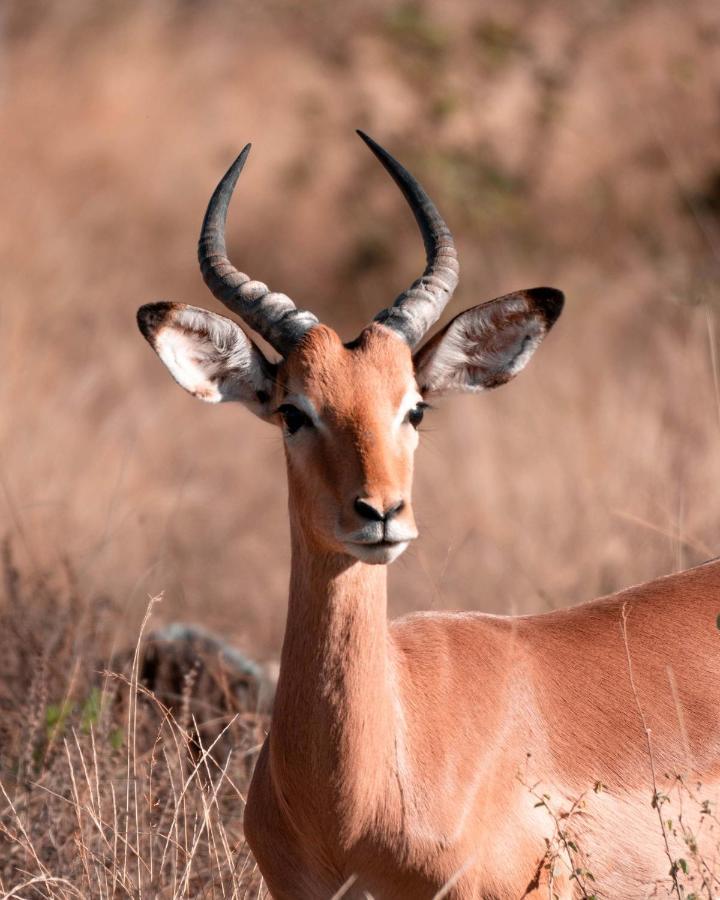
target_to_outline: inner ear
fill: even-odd
[[[261,418],[269,419],[277,366],[269,361],[235,322],[212,312],[182,304],[161,302],[148,304],[140,308],[137,316],[139,328],[177,382],[186,390],[200,399],[211,403],[240,401]]]
[[[439,393],[451,390],[476,392],[493,388],[505,383],[523,369],[562,311],[564,299],[562,293],[552,288],[537,288],[507,295],[472,308],[460,314],[415,354],[416,380],[423,394]]]

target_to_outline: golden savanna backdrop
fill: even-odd
[[[0,627],[0,897],[256,897],[263,889],[242,841],[241,815],[249,768],[266,724],[262,705],[230,660],[211,676],[201,660],[221,655],[212,640],[157,666],[177,685],[159,701],[143,694],[144,660],[131,658],[150,597],[158,596],[144,633],[174,622],[199,623],[268,671],[282,640],[289,557],[282,436],[237,405],[205,406],[176,387],[136,329],[135,310],[152,299],[176,300],[224,312],[202,284],[195,243],[205,205],[218,179],[247,140],[254,145],[230,210],[227,247],[236,266],[290,296],[349,339],[419,274],[425,262],[413,219],[396,188],[353,131],[362,127],[391,151],[423,182],[455,234],[461,261],[460,287],[443,317],[512,290],[548,284],[566,292],[564,315],[526,371],[498,392],[441,400],[423,423],[414,488],[420,538],[390,571],[391,613],[455,608],[524,613],[564,606],[695,564],[720,552],[720,9],[713,0],[506,0],[374,0],[331,2],[12,0],[0,11],[0,519],[5,578]]]

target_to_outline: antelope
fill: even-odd
[[[407,170],[367,135],[358,132],[400,189],[413,213],[425,244],[427,265],[422,275],[349,343],[280,293],[238,271],[227,259],[225,225],[230,199],[251,147],[247,145],[212,194],[199,239],[199,264],[208,289],[280,354],[278,362],[268,358],[234,321],[202,309],[171,302],[148,303],[138,311],[138,326],[177,382],[194,396],[211,403],[237,401],[282,431],[287,471],[292,554],[287,619],[272,723],[255,767],[244,815],[245,835],[274,900],[353,897],[463,900],[585,896],[590,875],[595,896],[631,900],[681,888],[678,858],[691,856],[662,818],[660,788],[664,773],[681,773],[715,794],[720,783],[720,642],[715,623],[720,606],[720,563],[713,562],[568,609],[524,616],[421,612],[388,623],[386,607],[386,569],[418,536],[411,500],[414,455],[428,398],[452,391],[480,392],[503,385],[523,369],[562,312],[563,294],[548,287],[517,291],[463,311],[423,345],[422,338],[438,319],[457,285],[459,269],[453,236],[425,191]],[[685,820],[702,849],[703,830],[686,809]]]

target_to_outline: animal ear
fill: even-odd
[[[423,394],[441,393],[453,390],[476,392],[493,388],[506,383],[524,367],[562,311],[564,298],[560,291],[550,288],[536,288],[503,296],[467,310],[456,317],[441,331],[416,352],[414,358],[417,382]]]
[[[178,383],[193,395],[207,402],[240,401],[261,418],[269,419],[271,415],[271,403],[276,366],[270,363],[236,323],[224,317],[202,309],[177,303],[158,302],[145,305],[138,310],[137,319],[140,330]]]

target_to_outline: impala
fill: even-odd
[[[453,390],[479,392],[504,384],[524,367],[562,311],[563,295],[550,287],[519,291],[468,309],[421,346],[457,286],[459,264],[450,231],[418,182],[379,145],[360,133],[407,199],[424,240],[428,264],[423,274],[349,344],[289,299],[235,269],[227,257],[224,234],[228,203],[248,154],[248,145],[224,177],[210,200],[199,242],[200,267],[209,290],[281,354],[278,362],[267,358],[235,322],[202,309],[165,301],[139,309],[138,326],[181,387],[207,402],[239,401],[282,430],[288,476],[292,555],[287,622],[272,725],[255,768],[245,811],[244,832],[275,900],[314,900],[335,896],[387,899],[582,897],[590,870],[597,897],[637,899],[670,889],[680,894],[678,858],[691,855],[660,817],[656,782],[667,772],[702,781],[706,793],[720,784],[720,641],[714,621],[720,608],[720,564],[712,563],[569,609],[518,618],[469,613],[419,613],[388,623],[386,613],[386,567],[418,536],[411,500],[413,461],[427,398]],[[703,830],[686,809],[685,826],[699,830],[700,854]]]

